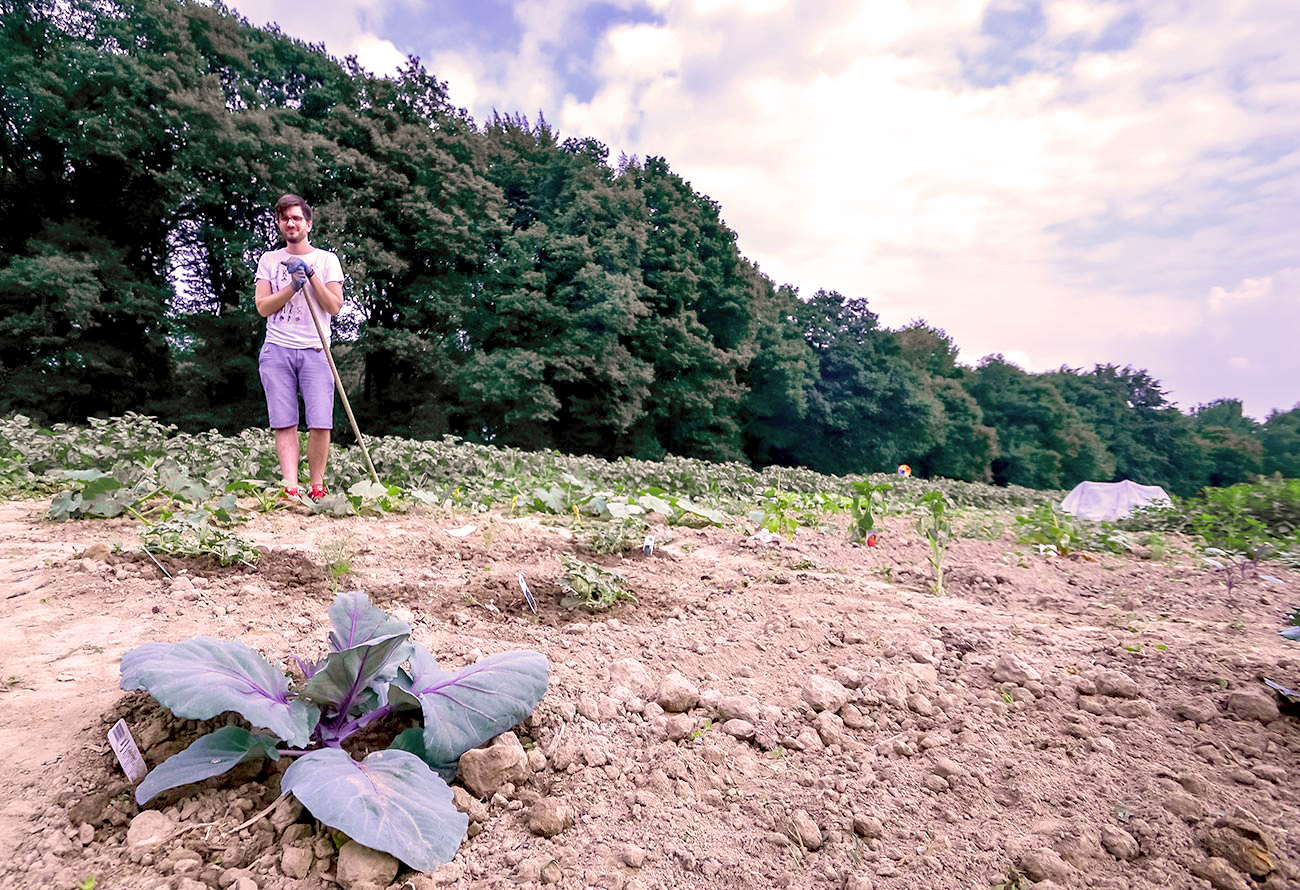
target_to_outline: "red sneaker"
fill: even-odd
[[[308,497],[313,501],[319,501],[327,495],[327,491],[323,485],[313,485],[308,493]]]
[[[301,493],[299,487],[285,487],[283,493],[283,497],[287,499],[297,500],[301,498]]]

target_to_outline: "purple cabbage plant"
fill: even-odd
[[[162,791],[224,774],[239,763],[255,758],[294,758],[281,779],[281,791],[293,794],[316,819],[366,846],[388,852],[415,869],[425,872],[453,859],[467,831],[468,818],[453,806],[450,787],[460,756],[523,721],[547,691],[549,664],[540,652],[518,650],[491,655],[454,673],[441,670],[426,647],[409,639],[412,628],[373,605],[363,591],[338,593],[330,609],[329,653],[317,663],[296,660],[305,678],[299,685],[245,644],[202,636],[177,643],[147,643],[123,655],[121,667],[121,688],[145,691],[180,718],[204,720],[233,710],[255,729],[229,725],[205,735],[154,768],[135,790],[141,806]],[[400,732],[389,747],[357,760],[342,747],[347,739],[392,714],[421,711],[422,723]]]

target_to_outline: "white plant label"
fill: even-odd
[[[147,767],[129,728],[124,719],[120,719],[110,730],[108,734],[108,741],[126,775],[131,782],[136,783],[140,782],[148,772]]]

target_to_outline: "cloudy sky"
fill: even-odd
[[[1030,371],[1113,363],[1147,369],[1184,411],[1218,398],[1239,398],[1256,419],[1300,402],[1300,4],[1293,0],[584,0],[318,0],[310,8],[283,0],[233,0],[233,8],[256,26],[276,21],[287,34],[324,45],[334,56],[355,55],[368,70],[390,74],[410,53],[449,87],[452,99],[481,122],[495,111],[543,116],[565,136],[595,136],[618,154],[660,155],[698,191],[718,201],[745,254],[773,280],[811,296],[819,287],[866,299],[888,327],[922,318],[952,335],[967,364],[998,352]]]

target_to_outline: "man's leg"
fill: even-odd
[[[323,482],[327,464],[333,421],[333,407],[335,387],[327,356],[322,352],[306,349],[300,379],[308,431],[307,452],[311,490],[309,495],[316,501],[323,493]]]
[[[259,370],[266,394],[270,424],[274,431],[276,450],[284,486],[289,491],[297,488],[300,451],[298,429],[299,420],[297,370],[298,358],[295,350],[265,344],[259,354]]]
[[[308,460],[310,485],[314,488],[322,485],[327,463],[332,431],[328,428],[322,429],[311,428],[308,432],[307,454]]]
[[[284,486],[288,490],[296,489],[298,485],[298,471],[300,459],[299,429],[295,427],[277,428],[275,432],[275,444]]]

